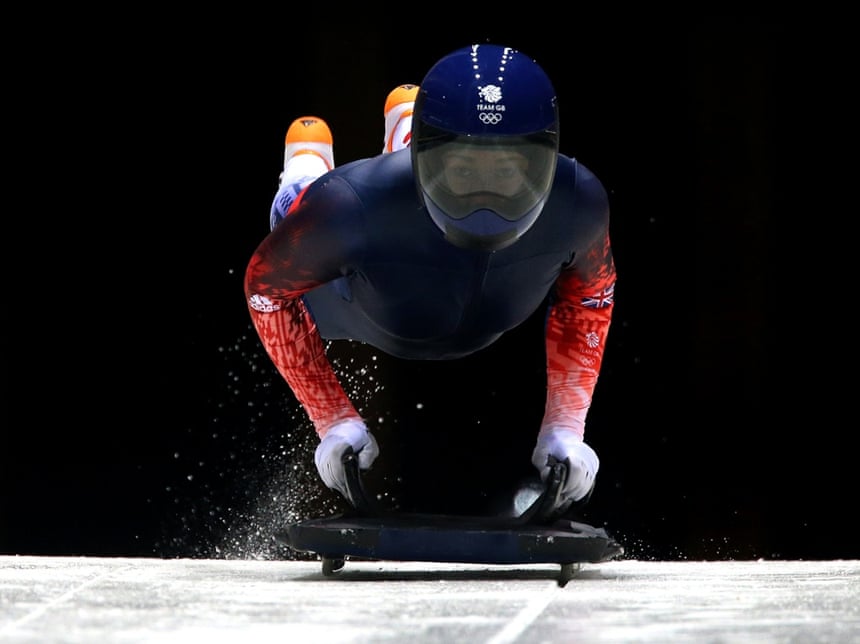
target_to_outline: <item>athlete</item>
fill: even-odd
[[[608,193],[595,175],[575,159],[559,154],[559,123],[556,93],[546,73],[534,60],[513,48],[490,44],[476,44],[451,52],[431,67],[420,84],[397,87],[385,102],[386,134],[381,155],[334,167],[331,132],[323,119],[311,116],[295,120],[287,134],[284,173],[270,213],[271,231],[255,251],[245,273],[245,290],[251,318],[265,349],[313,423],[320,440],[315,452],[315,465],[324,484],[350,500],[342,456],[351,447],[361,469],[368,470],[380,452],[376,438],[343,389],[327,355],[323,340],[356,340],[401,359],[452,360],[483,350],[545,305],[546,405],[530,460],[545,481],[554,458],[569,467],[557,512],[589,499],[600,463],[597,454],[584,440],[586,418],[598,378],[610,325],[616,274],[609,237]]]

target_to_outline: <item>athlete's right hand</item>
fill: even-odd
[[[351,502],[344,465],[342,460],[347,448],[351,448],[357,456],[359,468],[364,470],[369,469],[379,453],[378,445],[374,437],[367,428],[363,421],[350,419],[340,422],[330,427],[317,447],[315,453],[315,463],[320,476],[326,486],[338,492]]]

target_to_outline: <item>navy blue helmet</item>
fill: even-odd
[[[559,143],[556,93],[547,75],[534,60],[512,48],[489,44],[474,44],[447,55],[432,67],[421,82],[414,110],[411,151],[413,168],[418,188],[432,219],[451,243],[463,248],[492,251],[507,247],[521,237],[536,221],[548,197],[554,177]]]

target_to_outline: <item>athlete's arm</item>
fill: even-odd
[[[590,407],[602,361],[612,314],[616,274],[611,252],[609,237],[607,232],[587,253],[582,262],[563,271],[557,280],[547,319],[545,333],[547,365],[547,399],[541,430],[552,428],[567,428],[583,438],[586,415]]]
[[[361,420],[360,416],[344,392],[324,350],[324,345],[316,325],[300,297],[305,292],[340,276],[341,257],[346,253],[328,213],[338,211],[338,204],[326,202],[317,207],[304,203],[305,192],[292,205],[287,216],[258,246],[246,269],[244,287],[251,318],[262,343],[270,358],[308,415],[320,437],[324,437],[329,428],[345,419]]]
[[[339,422],[347,419],[362,420],[360,416],[344,392],[325,353],[324,346],[316,326],[301,299],[295,298],[281,301],[277,310],[271,310],[271,302],[252,294],[248,300],[252,321],[270,358],[291,389],[313,423],[317,433],[322,439],[330,427]]]

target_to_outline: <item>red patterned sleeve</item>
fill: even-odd
[[[554,299],[549,311],[545,333],[547,360],[547,399],[541,430],[553,427],[565,427],[584,437],[585,422],[599,374],[612,314],[616,274],[607,233],[602,242],[591,249],[583,261],[562,272],[556,283]]]
[[[260,302],[252,297],[249,306],[251,317],[261,340],[269,356],[280,373],[285,379],[313,423],[321,439],[330,427],[337,422],[349,418],[362,419],[346,395],[325,353],[323,342],[311,317],[301,299],[287,300],[280,309],[269,311],[259,310]]]
[[[319,285],[338,276],[336,265],[325,253],[339,253],[334,235],[324,230],[319,231],[308,223],[319,219],[319,212],[316,217],[294,219],[289,227],[282,221],[259,246],[249,262],[245,275],[245,292],[251,318],[261,341],[272,362],[286,381],[313,423],[317,434],[322,438],[332,425],[344,419],[362,419],[345,393],[325,352],[324,344],[314,321],[301,298],[302,294]],[[290,209],[289,217],[297,217],[302,194]],[[308,261],[296,262],[296,257],[313,257],[319,264]]]

